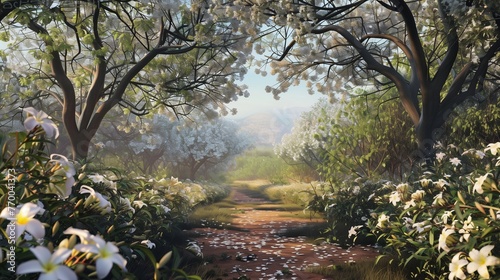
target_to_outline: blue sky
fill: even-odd
[[[272,86],[277,83],[275,77],[269,75],[265,77],[257,74],[250,70],[248,74],[245,77],[243,83],[247,85],[250,96],[246,98],[240,97],[238,101],[227,104],[229,108],[238,108],[238,113],[235,118],[245,117],[251,114],[266,111],[280,110],[289,108],[300,107],[304,107],[309,108],[316,103],[319,98],[324,95],[319,94],[309,95],[305,86],[303,85],[290,87],[289,91],[280,95],[280,99],[276,100],[272,94],[265,91],[266,86]]]

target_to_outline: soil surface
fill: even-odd
[[[304,279],[317,280],[330,278],[306,271],[307,267],[335,265],[373,260],[378,254],[374,248],[365,246],[357,246],[345,249],[333,244],[311,240],[303,236],[293,237],[286,237],[282,235],[286,230],[302,227],[310,223],[320,223],[321,219],[307,219],[291,216],[290,212],[274,210],[255,210],[253,206],[272,203],[270,201],[250,196],[243,191],[235,190],[232,196],[232,200],[246,208],[235,207],[240,211],[235,216],[232,225],[243,230],[234,230],[207,228],[197,228],[192,230],[199,236],[195,240],[202,250],[208,271],[212,269],[217,276],[212,279],[248,280],[267,279]]]

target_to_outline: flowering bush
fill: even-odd
[[[438,153],[432,170],[424,170],[421,177],[406,183],[386,183],[385,188],[391,189],[388,194],[378,199],[378,208],[371,214],[374,218],[368,223],[372,231],[384,245],[384,255],[394,257],[401,265],[406,267],[413,278],[438,279],[486,279],[495,278],[500,275],[500,247],[498,243],[500,236],[500,200],[498,187],[500,171],[500,143],[490,144],[483,150],[460,150],[454,146],[442,147]]]
[[[55,154],[47,155],[45,151],[51,137],[58,135],[57,128],[45,114],[30,109],[25,111],[30,114],[25,123],[28,132],[15,132],[10,135],[13,141],[6,143],[2,151],[2,162],[0,166],[0,199],[1,203],[0,226],[2,230],[0,240],[0,279],[12,279],[16,274],[22,279],[42,278],[47,279],[102,279],[108,277],[115,279],[169,279],[173,276],[183,279],[199,279],[199,277],[188,275],[178,268],[179,261],[169,261],[176,258],[176,245],[189,245],[185,244],[171,244],[175,221],[182,220],[186,210],[208,197],[209,191],[203,191],[199,198],[193,199],[196,190],[190,192],[184,189],[171,189],[159,183],[143,178],[128,180],[109,170],[97,172],[88,164],[81,166],[74,164],[64,156]],[[173,200],[183,196],[186,204],[179,208]],[[171,182],[181,183],[172,178]],[[215,193],[223,192],[222,188]]]
[[[308,208],[316,210],[320,212],[324,212],[328,223],[328,227],[326,232],[328,241],[334,242],[344,247],[350,246],[356,243],[361,244],[373,243],[372,237],[366,224],[370,216],[377,206],[376,202],[376,198],[388,191],[384,188],[380,188],[379,184],[364,180],[360,178],[352,182],[345,182],[341,185],[331,186],[330,191],[322,195],[316,195],[314,199],[310,202]]]

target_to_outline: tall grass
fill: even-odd
[[[379,263],[376,266],[374,262],[361,262],[359,263],[354,263],[342,265],[310,267],[306,269],[306,271],[322,275],[326,277],[331,277],[332,279],[353,280],[403,280],[407,279],[401,270],[389,264],[383,264]]]
[[[227,177],[230,181],[241,180],[253,180],[260,179],[269,180],[271,183],[278,184],[288,183],[289,179],[289,166],[284,160],[275,155],[273,149],[270,147],[260,147],[247,151],[236,159],[236,164],[234,169],[229,171]]]

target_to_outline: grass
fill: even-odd
[[[323,222],[318,222],[314,223],[310,223],[306,225],[292,228],[288,228],[287,230],[280,233],[281,236],[290,237],[295,237],[304,236],[308,238],[316,240],[317,239],[321,239],[323,236],[323,234],[327,227],[327,224]]]
[[[212,204],[199,206],[187,217],[187,221],[184,225],[185,228],[207,227],[223,229],[231,229],[240,230],[240,229],[231,225],[236,208],[238,204],[232,201],[231,200],[231,195],[222,200],[218,202]]]
[[[407,279],[404,274],[400,269],[396,268],[389,264],[370,262],[362,262],[356,263],[342,265],[310,267],[306,269],[306,271],[322,275],[326,277],[332,277],[333,279],[352,280],[403,280]]]

